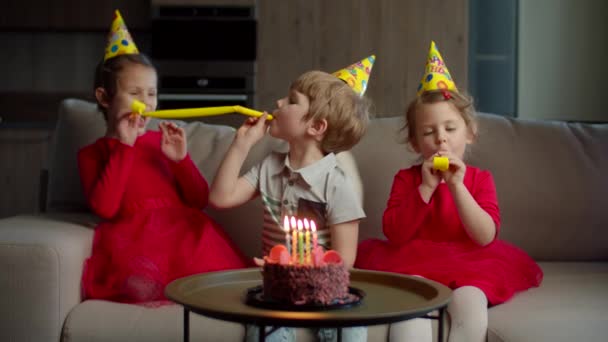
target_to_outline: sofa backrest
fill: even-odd
[[[65,99],[60,105],[57,123],[53,136],[49,161],[49,180],[47,198],[47,211],[54,212],[87,211],[88,206],[81,189],[77,163],[77,153],[79,149],[93,142],[103,135],[105,131],[105,121],[94,103],[77,99]],[[207,179],[212,179],[218,166],[234,135],[234,129],[228,126],[208,125],[198,122],[184,125],[188,139],[188,148],[192,158]],[[267,139],[258,147],[254,150],[253,157],[259,157],[261,150],[274,147],[277,143]],[[149,124],[150,129],[157,129],[159,121],[154,119]]]
[[[573,261],[608,260],[608,124],[587,124],[524,120],[480,113],[479,117],[480,129],[478,141],[469,149],[465,158],[469,164],[491,171],[496,183],[502,222],[499,237],[521,248],[538,260],[562,260]],[[418,157],[399,141],[403,136],[398,132],[403,123],[402,117],[374,119],[367,134],[353,150],[363,182],[367,218],[362,224],[362,237],[383,237],[381,225],[383,211],[386,205],[394,176],[399,169],[408,167],[418,161]]]
[[[106,125],[103,118],[94,103],[77,99],[65,99],[60,105],[57,124],[53,137],[49,162],[49,175],[46,211],[51,212],[88,212],[88,206],[81,189],[77,163],[77,153],[80,148],[93,142],[104,134]],[[176,122],[186,130],[190,156],[210,185],[217,169],[232,141],[236,130],[229,126],[207,124],[200,122]],[[256,200],[234,209],[217,211],[211,208],[206,210],[233,238],[246,254],[251,256],[258,255],[261,250],[261,224],[263,220],[261,202]],[[287,147],[284,142],[267,136],[254,146],[243,165],[242,173],[273,151],[285,151]],[[354,158],[350,152],[337,154],[337,158],[340,165],[351,177],[358,193],[362,196],[362,185]],[[160,120],[152,119],[149,125],[149,129],[157,129]]]
[[[562,260],[573,261],[608,260],[608,124],[585,124],[514,119],[490,114],[479,114],[480,132],[478,140],[469,150],[466,157],[468,163],[491,171],[496,182],[502,221],[499,237],[523,249],[537,260]],[[399,130],[403,123],[400,117],[374,119],[362,141],[349,153],[338,154],[339,162],[355,180],[355,185],[364,196],[364,207],[367,217],[361,224],[359,240],[374,237],[383,238],[381,223],[393,178],[398,170],[412,165],[420,159],[401,142],[402,136]],[[87,206],[80,187],[76,158],[78,149],[92,142],[103,134],[106,125],[93,103],[69,98],[62,102],[51,149],[47,203],[47,211],[86,211]],[[213,180],[217,168],[233,138],[235,130],[231,127],[193,122],[185,125],[191,157],[209,182]],[[208,209],[208,213],[222,225],[248,255],[258,255],[260,250],[260,228],[257,222],[263,222],[260,201],[253,201],[239,208],[220,211]],[[242,169],[246,170],[273,150],[283,150],[287,147],[276,139],[265,138],[253,148]],[[150,126],[155,127],[159,122],[153,121]]]

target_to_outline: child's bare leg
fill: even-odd
[[[487,307],[488,303],[485,295],[479,288],[472,286],[464,286],[453,291],[452,298],[448,306],[447,310],[450,316],[451,322],[448,342],[486,342],[488,319]]]
[[[430,319],[417,318],[391,324],[389,328],[389,341],[422,341],[420,342],[432,341],[432,328]]]

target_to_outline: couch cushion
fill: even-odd
[[[399,131],[403,124],[403,119],[399,117],[377,118],[372,120],[364,137],[352,150],[363,182],[364,196],[364,209],[367,216],[362,222],[360,232],[360,239],[373,237],[378,238],[384,238],[382,231],[382,216],[387,203],[393,179],[398,170],[409,166],[419,159],[417,155],[401,142],[404,138]]]
[[[468,159],[472,164],[491,171],[495,177],[502,221],[501,238],[511,242],[527,251],[531,256],[538,260],[571,261],[608,260],[608,210],[608,199],[607,194],[608,184],[608,124],[587,124],[515,119],[496,115],[480,114],[480,134],[478,142],[471,147]]]
[[[47,211],[86,211],[87,205],[81,190],[77,164],[77,153],[80,148],[93,142],[105,133],[105,123],[101,113],[97,109],[95,103],[74,99],[65,99],[60,105],[57,123],[53,134],[49,160],[49,178],[47,198]]]
[[[489,309],[489,323],[488,342],[561,341],[605,341],[608,334],[608,316],[605,311],[608,306],[608,296],[606,292],[608,288],[608,263],[561,263],[544,262],[540,263],[545,275],[541,286],[518,294],[506,303]]]
[[[106,301],[90,300],[82,303],[74,308],[67,318],[63,328],[62,341],[68,342],[85,341],[94,342],[127,341],[134,342],[139,341],[154,342],[182,341],[183,333],[183,307],[176,305],[169,305],[153,308],[136,305],[114,303]],[[190,324],[190,335],[192,341],[237,341],[242,340],[244,330],[242,325],[234,323],[204,317],[191,313]]]
[[[472,145],[465,158],[469,164],[492,171],[496,183],[502,220],[500,238],[510,242],[523,249],[537,260],[569,260],[573,261],[608,260],[608,211],[608,197],[606,193],[608,186],[608,124],[587,124],[522,120],[479,113],[480,132],[478,141]],[[368,216],[362,224],[361,238],[373,237],[384,238],[381,225],[383,212],[389,196],[393,179],[398,170],[410,166],[418,161],[418,156],[410,150],[408,146],[400,143],[404,136],[399,130],[403,123],[402,117],[373,119],[367,133],[362,140],[353,150],[361,175],[365,192],[365,211]]]
[[[77,342],[82,341],[93,342],[98,341],[109,342],[113,341],[146,342],[160,341],[166,342],[183,340],[183,308],[178,305],[167,305],[154,308],[135,305],[114,303],[97,300],[90,300],[82,303],[74,308],[66,320],[62,334],[62,342]],[[213,319],[196,314],[190,313],[190,341],[243,341],[244,333],[244,326],[237,323]],[[373,341],[386,340],[387,325],[379,325],[368,328],[368,340]],[[307,329],[297,329],[297,341],[314,341],[313,334]]]
[[[90,217],[16,216],[0,220],[0,294],[0,320],[2,327],[1,340],[25,341],[29,340],[58,341],[63,322],[71,308],[80,302],[80,282],[83,261],[90,254],[93,231],[83,225],[92,221]]]

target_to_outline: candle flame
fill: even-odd
[[[305,230],[309,230],[309,222],[307,218],[304,218],[303,221],[304,226]]]
[[[284,225],[283,227],[286,232],[290,231],[289,230],[289,220],[288,216],[285,216],[284,219]]]
[[[317,231],[316,230],[316,225],[314,221],[312,219],[310,222],[310,227],[313,232]]]
[[[303,225],[302,220],[298,219],[297,222],[297,227],[298,231],[301,231],[303,229]]]
[[[296,220],[294,216],[291,216],[291,228],[294,229],[296,228]]]

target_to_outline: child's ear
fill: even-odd
[[[466,142],[467,144],[471,144],[476,140],[477,134],[477,125],[474,124],[472,125],[467,126],[467,133]]]
[[[322,119],[318,120],[314,120],[308,128],[307,131],[310,135],[314,137],[318,137],[322,138],[327,130],[328,126],[328,124],[326,119]]]
[[[408,133],[407,142],[407,143],[415,153],[420,153],[419,145],[418,144],[416,140],[416,137],[410,137]]]
[[[106,91],[105,88],[101,87],[97,87],[95,90],[95,96],[97,100],[97,101],[102,107],[107,109],[109,106],[109,99]]]
[[[467,132],[466,143],[467,144],[472,144],[474,141],[474,136],[472,132]]]
[[[416,153],[420,153],[420,150],[418,145],[415,139],[410,139],[408,142],[411,147]]]

